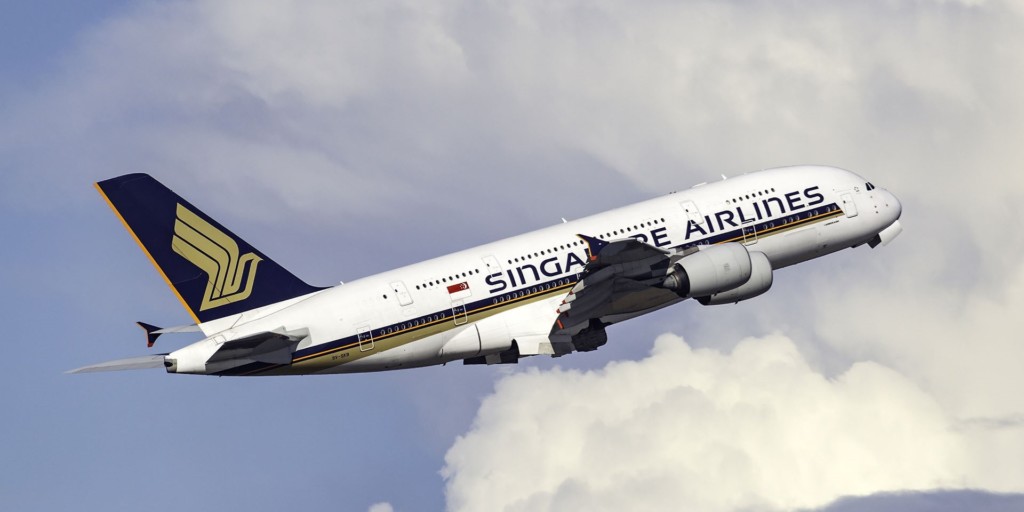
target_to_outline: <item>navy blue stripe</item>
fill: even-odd
[[[785,229],[790,229],[832,217],[843,215],[841,208],[837,204],[833,203],[809,210],[793,213],[777,219],[771,219],[753,225],[753,233],[759,236],[768,236]],[[689,242],[673,247],[678,250],[704,245],[713,245],[733,240],[743,240],[743,228],[741,228]],[[794,217],[794,220],[787,222],[787,219]]]
[[[483,312],[496,307],[506,307],[552,291],[557,289],[568,288],[575,284],[581,274],[572,274],[519,288],[493,297],[489,297],[465,304],[467,316]],[[843,211],[834,203],[828,205],[757,224],[753,226],[758,236],[769,236],[779,231],[786,230],[841,215]],[[422,330],[452,320],[454,312],[449,308],[413,319],[388,325],[371,331],[375,343],[389,338]],[[325,355],[358,346],[358,337],[353,335],[296,351],[293,355],[293,362]],[[736,239],[742,240],[742,228],[679,245],[672,248],[678,250],[703,245],[713,245]],[[263,363],[251,363],[216,373],[216,375],[248,375],[290,365]],[[423,324],[402,328],[403,325],[417,322],[423,320]],[[414,338],[408,342],[416,341],[422,338]],[[790,223],[785,220],[795,217]],[[434,315],[438,315],[438,320],[433,320]],[[391,329],[392,333],[387,333],[387,329]]]

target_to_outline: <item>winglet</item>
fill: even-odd
[[[153,347],[157,338],[162,334],[161,329],[161,328],[153,325],[142,322],[136,322],[137,325],[146,331],[147,341],[147,347]]]
[[[577,234],[576,236],[583,240],[587,244],[590,261],[595,261],[600,251],[610,243],[597,238],[587,236],[582,234]]]

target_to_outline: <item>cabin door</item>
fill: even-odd
[[[843,210],[848,218],[856,217],[858,213],[857,207],[851,193],[842,193],[841,196],[842,206]]]

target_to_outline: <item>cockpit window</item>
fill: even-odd
[[[876,188],[872,183],[868,182],[867,184],[866,182],[866,190],[870,191]]]

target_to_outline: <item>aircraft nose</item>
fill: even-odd
[[[893,222],[900,219],[902,212],[902,206],[900,202],[896,197],[896,196],[887,190],[883,190],[883,200],[887,210],[889,210],[892,214],[892,220]]]
[[[903,206],[892,192],[886,189],[886,202],[892,210],[893,214],[893,221],[899,220],[900,215],[903,215]]]
[[[877,189],[877,193],[875,196],[876,206],[880,215],[881,229],[869,243],[872,248],[882,245],[886,245],[902,232],[902,227],[899,221],[902,213],[902,206],[898,199],[889,190]]]

